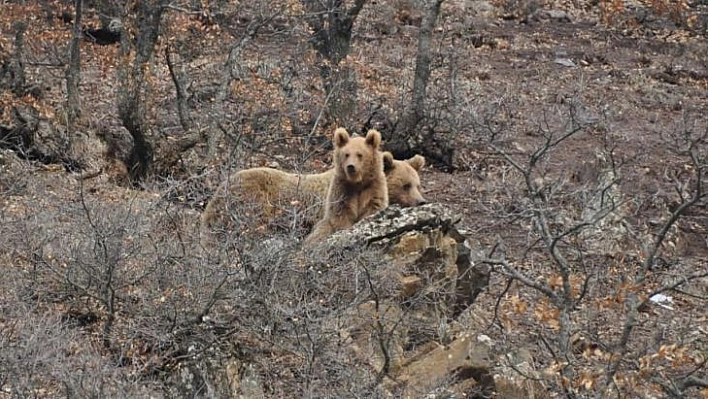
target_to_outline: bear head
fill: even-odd
[[[383,152],[384,171],[386,175],[388,190],[389,200],[391,204],[398,204],[404,207],[409,207],[421,205],[428,203],[421,193],[421,185],[418,173],[425,165],[425,158],[419,154],[405,161],[395,160],[390,152]]]
[[[382,173],[382,159],[379,149],[381,141],[381,136],[379,132],[375,130],[369,130],[366,137],[350,137],[349,133],[343,128],[337,128],[334,133],[333,142],[335,148],[333,160],[337,171],[337,175],[342,176],[346,182],[353,184],[359,184],[369,182],[375,180],[377,174]]]

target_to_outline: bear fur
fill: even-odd
[[[390,152],[383,152],[382,154],[388,189],[389,204],[398,204],[404,207],[417,206],[427,203],[421,192],[421,184],[418,172],[425,166],[425,158],[420,155],[416,155],[408,160],[402,161],[395,160]]]
[[[323,214],[322,210],[328,187],[334,175],[334,170],[316,174],[295,174],[267,167],[260,167],[243,170],[231,175],[227,182],[219,186],[217,191],[207,205],[202,216],[202,226],[209,228],[223,228],[228,225],[229,208],[233,205],[262,218],[261,222],[277,225],[277,221],[280,216],[294,216],[284,214],[291,210],[297,210],[304,225],[311,226],[317,222]],[[243,208],[249,206],[253,209]]]
[[[202,217],[202,225],[209,227],[224,226],[224,218],[228,208],[228,203],[239,204],[249,203],[255,205],[265,221],[271,223],[278,218],[279,214],[285,212],[284,208],[298,209],[302,214],[303,225],[311,227],[324,216],[324,202],[330,184],[335,174],[335,169],[315,174],[295,174],[272,168],[260,167],[242,170],[231,175],[228,181],[222,184],[207,205]],[[407,207],[422,205],[427,203],[421,192],[419,172],[425,165],[425,157],[418,155],[403,161],[394,159],[390,151],[382,153],[388,189],[389,203]]]
[[[360,220],[388,206],[388,191],[384,169],[383,155],[379,150],[382,135],[376,130],[369,130],[365,138],[361,137],[352,138],[344,128],[337,128],[334,133],[333,138],[334,150],[333,154],[334,176],[328,190],[323,218],[316,224],[311,234],[307,237],[306,242],[310,244],[320,241],[337,231],[348,228]]]

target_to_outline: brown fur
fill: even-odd
[[[392,204],[399,204],[403,206],[416,206],[425,204],[427,202],[421,192],[421,185],[418,173],[425,165],[425,157],[418,155],[404,161],[400,161],[394,160],[390,152],[383,152],[384,171],[386,175],[388,190],[389,202]]]
[[[335,171],[334,177],[329,187],[325,204],[325,213],[322,219],[317,224],[307,239],[308,243],[318,242],[335,232],[350,227],[361,219],[387,207],[388,203],[388,191],[384,171],[383,156],[379,149],[381,138],[380,132],[370,129],[365,138],[359,137],[351,138],[348,132],[342,128],[337,128],[333,138],[334,147],[333,160]]]
[[[231,175],[226,183],[220,186],[214,196],[208,203],[202,216],[202,225],[208,228],[228,226],[226,221],[229,204],[250,205],[255,209],[247,210],[263,218],[263,222],[271,221],[279,216],[285,208],[297,209],[303,212],[300,216],[310,225],[314,224],[321,216],[321,205],[324,201],[329,183],[333,175],[333,171],[316,174],[294,174],[271,168],[262,167],[243,170]]]
[[[249,202],[260,208],[258,210],[266,221],[272,221],[282,209],[282,205],[297,207],[302,211],[305,226],[312,226],[324,216],[324,202],[330,184],[335,173],[335,169],[316,174],[294,174],[271,168],[253,168],[240,171],[232,175],[229,180],[220,186],[214,196],[208,203],[202,217],[202,224],[209,228],[223,222],[227,205],[226,197],[233,203]],[[388,189],[389,203],[405,207],[421,205],[427,203],[420,191],[420,179],[418,173],[425,164],[425,158],[417,155],[405,161],[395,160],[389,152],[382,153]]]

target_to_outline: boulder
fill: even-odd
[[[441,204],[427,204],[422,206],[410,208],[401,208],[394,205],[358,223],[349,229],[337,232],[327,239],[326,245],[330,253],[339,253],[344,250],[353,250],[364,247],[382,250],[387,258],[398,267],[400,273],[399,282],[399,299],[411,298],[416,295],[442,295],[447,311],[450,315],[458,315],[473,303],[475,299],[489,282],[489,267],[478,262],[485,257],[478,244],[472,244],[457,226],[460,221],[460,216]]]
[[[324,259],[347,257],[343,253],[367,250],[380,251],[385,262],[395,270],[397,284],[388,297],[379,297],[359,305],[347,318],[348,326],[341,330],[351,352],[375,371],[393,378],[386,384],[391,392],[403,392],[404,397],[419,397],[440,387],[443,382],[456,381],[455,390],[481,389],[489,391],[493,382],[487,346],[476,342],[473,331],[458,333],[461,329],[453,324],[456,317],[472,306],[476,297],[489,282],[489,268],[475,262],[483,256],[481,250],[474,248],[457,226],[461,218],[457,214],[441,204],[427,204],[419,207],[407,208],[392,206],[358,223],[349,229],[335,233],[324,244]],[[321,252],[315,251],[319,259],[323,258]]]
[[[416,310],[414,315],[418,322],[427,323],[439,318],[453,318],[469,307],[488,282],[489,268],[475,262],[483,257],[479,250],[473,250],[469,242],[456,226],[460,221],[460,216],[441,204],[427,204],[419,207],[407,208],[391,206],[364,220],[349,229],[333,234],[326,243],[329,253],[334,254],[364,248],[381,250],[386,258],[395,265],[398,273],[397,301],[416,304],[426,304],[421,306],[413,306]]]
[[[396,374],[394,380],[397,384],[404,385],[402,398],[417,398],[432,394],[442,388],[446,390],[447,395],[462,395],[471,390],[475,390],[490,393],[493,388],[493,379],[490,373],[491,369],[491,364],[489,356],[489,349],[485,344],[478,342],[470,332],[464,334],[445,345],[440,345],[401,368]]]
[[[490,267],[480,262],[486,257],[481,245],[469,238],[470,234],[458,227],[460,216],[441,204],[428,204],[419,207],[409,208],[390,207],[361,221],[349,229],[335,233],[316,250],[309,254],[328,264],[348,258],[347,253],[362,253],[367,250],[378,251],[379,267],[393,269],[395,287],[357,306],[337,321],[346,347],[359,364],[367,364],[379,376],[390,396],[408,398],[444,398],[498,395],[511,398],[541,397],[547,391],[533,376],[537,376],[529,350],[495,351],[492,340],[482,333],[491,323],[475,306],[476,297],[489,285]]]

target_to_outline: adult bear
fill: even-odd
[[[325,202],[325,209],[323,218],[316,224],[313,230],[306,240],[308,244],[319,242],[335,232],[350,227],[361,219],[387,207],[389,203],[388,198],[388,191],[382,154],[379,150],[381,139],[380,133],[373,129],[368,131],[366,137],[357,137],[351,138],[348,132],[342,128],[337,128],[333,137],[334,151],[333,155],[334,171],[334,176],[330,184]]]

